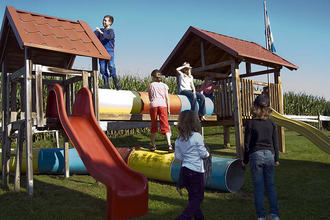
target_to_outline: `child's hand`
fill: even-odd
[[[279,161],[276,161],[275,163],[275,167],[279,166],[280,165]]]
[[[102,34],[103,34],[103,33],[100,28],[96,27],[96,31],[97,31]]]

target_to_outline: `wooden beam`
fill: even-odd
[[[239,57],[239,59],[243,62],[247,62],[253,64],[259,65],[267,67],[276,68],[274,69],[278,68],[282,68],[282,65],[278,64],[275,64],[270,62],[259,60],[258,60],[251,58],[243,57]]]
[[[82,71],[82,87],[88,88],[88,81],[89,73],[85,71]]]
[[[205,63],[204,48],[204,44],[202,39],[200,42],[201,56],[201,63],[202,67],[205,67]]]
[[[92,93],[93,97],[94,109],[97,122],[98,121],[100,120],[99,103],[98,86],[98,69],[97,60],[96,58],[92,58],[92,66],[93,84],[93,91]]]
[[[13,73],[9,76],[10,80],[11,81],[15,81],[19,78],[25,74],[26,68],[24,65],[23,67],[19,69]]]
[[[279,85],[279,95],[278,93],[279,101],[279,112],[280,114],[284,114],[284,110],[283,99],[282,85],[280,77],[280,70],[279,70],[274,73],[274,82]],[[286,149],[285,144],[285,138],[284,127],[278,126],[278,136],[279,142],[278,140],[279,146],[279,151],[283,153],[285,153]]]
[[[63,86],[65,86],[78,82],[82,80],[82,76],[73,76],[75,77],[67,78],[63,81],[62,80]]]
[[[220,68],[222,67],[231,65],[234,62],[231,60],[227,60],[229,61],[224,61],[219,63],[208,65],[204,67],[193,68],[192,71],[192,73],[201,72],[206,71],[211,69]]]
[[[8,188],[9,166],[9,159],[7,154],[8,152],[8,135],[9,113],[9,108],[7,99],[9,99],[9,96],[7,87],[10,87],[7,83],[8,79],[7,66],[7,57],[4,57],[1,64],[2,70],[1,78],[2,78],[1,88],[2,92],[1,91],[2,99],[2,151],[2,165],[1,163],[2,169],[2,186],[3,190]]]
[[[21,173],[22,161],[23,151],[24,135],[24,131],[25,125],[24,120],[20,120],[18,128],[17,147],[16,151],[15,166],[15,178],[14,189],[15,191],[19,191],[20,190],[21,178]]]
[[[69,139],[65,133],[63,138],[64,140],[64,157],[65,173],[65,178],[69,178],[70,177],[69,166]]]
[[[245,63],[246,65],[246,72],[247,74],[251,73],[251,63],[247,62]]]
[[[268,69],[270,70],[266,70],[254,72],[243,74],[240,75],[240,78],[244,78],[254,76],[266,74],[271,73],[273,73],[279,70],[280,69]]]
[[[26,139],[26,166],[27,186],[27,190],[29,195],[32,196],[33,194],[33,163],[32,142],[32,122],[33,124],[32,117],[32,63],[31,59],[30,50],[28,47],[25,47],[25,63],[26,71],[24,79],[25,83],[25,92],[24,90],[25,96],[25,102],[26,106],[25,111],[25,117]]]
[[[81,71],[77,70],[66,69],[53,67],[47,66],[42,66],[42,72],[53,73],[54,73],[62,75],[67,75],[65,74],[74,75],[78,75],[82,76],[83,72],[81,69]],[[86,71],[86,72],[90,73],[87,71]]]
[[[43,87],[42,78],[41,65],[36,65],[36,74],[35,72],[36,78],[35,82],[36,94],[36,104],[37,122],[37,126],[39,127],[43,127],[45,124],[44,118],[43,103]]]
[[[225,148],[230,148],[230,127],[228,126],[223,126],[224,138],[224,144]]]
[[[239,64],[235,63],[231,65],[232,79],[233,94],[234,114],[235,127],[236,145],[236,150],[237,158],[243,159],[243,126],[241,108],[241,100],[240,87],[239,70],[238,65]]]
[[[230,77],[227,75],[229,74],[215,72],[205,71],[207,72],[203,72],[208,76],[209,76],[213,78],[220,78],[222,79]]]

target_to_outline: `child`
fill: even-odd
[[[244,159],[241,166],[245,167],[250,159],[250,166],[251,174],[254,186],[254,197],[257,216],[259,220],[266,220],[266,211],[264,207],[264,186],[266,190],[270,208],[270,217],[267,219],[279,220],[279,213],[278,202],[274,185],[274,178],[275,166],[279,166],[279,157],[278,148],[277,131],[276,126],[273,121],[269,119],[272,110],[269,107],[269,101],[267,97],[263,95],[259,95],[254,102],[254,105],[251,110],[252,111],[253,119],[247,121],[245,129],[244,148]]]
[[[211,78],[208,75],[206,78],[205,76],[205,80],[204,82],[201,86],[200,89],[200,93],[204,95],[204,96],[210,98],[213,102],[214,100],[214,90],[217,86],[217,85],[213,83]]]
[[[206,109],[205,106],[205,97],[201,94],[197,92],[196,91],[193,81],[193,77],[191,73],[192,68],[188,62],[184,62],[182,66],[181,66],[176,69],[178,82],[178,86],[179,94],[187,96],[191,104],[191,110],[195,111],[199,116],[201,120],[205,120]],[[197,101],[199,105],[199,109],[198,111],[197,105]]]
[[[121,89],[121,88],[118,84],[118,78],[117,80],[116,70],[114,62],[114,49],[115,37],[114,30],[110,28],[113,23],[114,19],[111,15],[105,15],[103,19],[103,24],[104,28],[96,28],[95,34],[101,42],[111,57],[110,61],[102,59],[99,60],[100,68],[100,72],[104,81],[104,87],[102,88],[109,88],[109,77],[113,77],[114,84],[117,90]],[[108,72],[109,69],[109,74]]]
[[[151,72],[152,81],[148,87],[148,92],[150,103],[150,107],[151,129],[151,144],[152,142],[151,150],[154,151],[156,150],[155,141],[156,134],[158,130],[157,121],[157,115],[159,115],[161,134],[165,134],[168,147],[168,151],[171,153],[174,152],[171,143],[170,139],[171,135],[170,129],[168,121],[168,114],[170,114],[170,105],[169,100],[168,89],[169,89],[167,85],[161,82],[161,75],[160,70],[156,69]]]
[[[176,219],[180,220],[185,219],[190,219],[193,217],[196,219],[204,219],[200,206],[204,198],[204,185],[205,187],[204,175],[205,169],[203,163],[203,158],[207,158],[209,154],[204,144],[203,138],[201,134],[201,125],[197,115],[194,111],[187,110],[180,113],[179,117],[178,126],[179,135],[175,142],[175,158],[182,161],[181,174],[183,179],[183,183],[186,188],[188,192],[189,202],[187,206],[183,212]]]

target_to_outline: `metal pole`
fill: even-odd
[[[264,15],[265,31],[265,35],[266,49],[269,50],[269,40],[268,25],[267,16],[266,1],[264,1]],[[267,77],[268,88],[270,85],[270,76],[268,72]],[[268,66],[267,69],[268,71]]]

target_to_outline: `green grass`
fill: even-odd
[[[104,186],[87,175],[74,175],[67,179],[60,175],[34,175],[34,197],[28,196],[24,187],[20,193],[13,192],[11,179],[10,191],[0,190],[0,219],[94,219],[105,219],[105,211],[106,191]],[[280,154],[280,166],[276,168],[275,181],[279,202],[281,219],[329,219],[330,183],[330,156],[319,149],[304,137],[294,132],[286,131],[286,154]],[[250,176],[248,168],[245,183],[238,193],[226,193],[210,190],[206,190],[202,208],[206,219],[256,219],[253,200],[253,187]],[[149,210],[147,215],[137,219],[173,219],[183,210],[187,203],[187,193],[182,197],[176,192],[174,184],[149,180]],[[205,142],[212,149],[213,155],[228,157],[235,157],[234,134],[230,134],[232,147],[225,149],[223,145],[223,136],[222,129],[218,127],[205,128]],[[141,146],[145,147],[150,145],[149,135],[140,134],[133,136],[129,135],[111,139],[114,144],[119,147],[130,146]],[[164,136],[157,135],[157,145],[165,150],[166,146]],[[173,131],[173,140],[177,135],[176,131]],[[25,187],[25,180],[24,176],[21,184]]]

